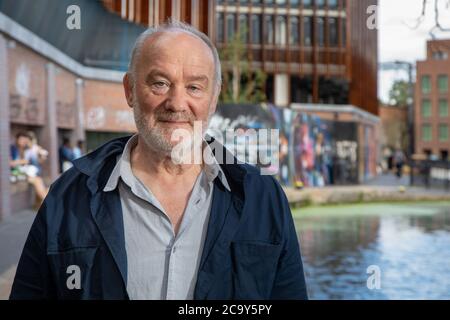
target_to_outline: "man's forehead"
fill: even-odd
[[[210,48],[198,37],[185,31],[173,30],[168,31],[163,31],[155,33],[145,40],[143,46],[142,50],[145,56],[155,58],[167,56],[172,54],[182,56],[186,58],[192,58],[192,60],[200,60],[204,61],[209,58],[213,64],[214,60],[213,55]]]

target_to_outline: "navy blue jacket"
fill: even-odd
[[[74,166],[54,182],[33,223],[19,262],[11,293],[10,299],[128,299],[126,288],[127,268],[123,221],[119,191],[107,192],[102,191],[116,162],[116,156],[122,152],[129,137],[123,137],[109,142],[87,155],[74,161]],[[298,240],[287,199],[279,184],[273,177],[260,175],[258,169],[249,165],[236,163],[221,165],[232,191],[225,189],[218,178],[214,182],[214,191],[209,222],[193,299],[307,299],[307,294]],[[67,268],[73,264],[80,268],[80,290],[66,284],[73,271]],[[219,144],[223,152],[227,151]]]

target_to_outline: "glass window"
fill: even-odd
[[[300,0],[290,0],[289,2],[291,7],[298,6],[300,4]]]
[[[248,43],[249,38],[249,34],[248,29],[249,31],[248,24],[248,16],[245,14],[240,14],[239,17],[239,30],[240,34],[242,37],[242,41],[246,43]]]
[[[312,0],[303,0],[303,5],[306,9],[307,8],[312,6]]]
[[[430,117],[431,115],[431,101],[427,99],[424,99],[422,102],[422,117]]]
[[[299,40],[300,36],[299,31],[299,21],[298,17],[293,16],[291,17],[290,18],[290,39],[289,43],[292,44],[299,44]]]
[[[323,9],[325,6],[325,0],[316,0],[315,3],[316,3],[316,7],[320,9]]]
[[[330,18],[328,19],[329,29],[328,27],[329,33],[329,42],[330,46],[338,46],[338,26],[337,19],[335,18]]]
[[[430,76],[422,76],[421,81],[422,94],[423,93],[430,93],[431,91],[431,83]]]
[[[273,44],[274,36],[273,15],[266,15],[264,19],[265,29],[265,43],[269,44]]]
[[[251,29],[252,43],[255,44],[260,44],[261,42],[261,29],[262,31],[261,24],[261,16],[259,15],[252,15],[251,18]]]
[[[264,0],[264,3],[270,5],[274,3],[274,0]]]
[[[449,129],[447,124],[440,124],[439,127],[439,140],[442,141],[448,141],[449,135]]]
[[[261,4],[261,0],[252,0],[251,3],[254,4]]]
[[[338,8],[338,0],[328,0],[328,6],[330,9],[334,9]]]
[[[439,75],[438,78],[438,90],[440,93],[444,93],[448,92],[448,76],[446,75]]]
[[[276,29],[275,40],[276,44],[283,45],[287,44],[286,43],[286,34],[287,36],[286,27],[286,17],[282,16],[278,16],[276,19]]]
[[[439,116],[442,117],[447,117],[449,115],[448,110],[448,100],[446,99],[440,99],[439,102]]]
[[[423,124],[422,127],[422,140],[425,141],[431,141],[432,139],[432,134],[431,125],[429,124]]]
[[[226,36],[227,34],[227,41],[229,41],[234,37],[235,27],[235,16],[236,15],[228,13],[226,17],[227,29]]]
[[[341,19],[341,25],[342,41],[342,46],[346,47],[346,29],[347,31],[346,24],[346,19],[342,18]]]
[[[224,17],[223,13],[218,13],[216,14],[217,24],[217,41],[220,42],[224,42]]]
[[[303,25],[304,35],[303,44],[306,46],[311,46],[312,44],[312,18],[310,17],[304,17],[303,20]]]
[[[325,33],[324,18],[319,17],[318,19],[317,17],[317,42],[319,46],[324,46],[325,44]]]

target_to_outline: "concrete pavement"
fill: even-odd
[[[17,264],[29,231],[36,214],[33,210],[27,210],[11,215],[0,223],[0,300],[8,299]]]

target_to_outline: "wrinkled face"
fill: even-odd
[[[132,79],[127,75],[124,79],[124,85],[128,103],[134,110],[135,122],[140,135],[148,146],[154,150],[169,153],[178,141],[171,139],[175,129],[185,129],[193,133],[194,121],[202,121],[204,130],[206,130],[209,117],[215,110],[219,91],[216,85],[214,77],[214,61],[212,52],[203,41],[194,36],[181,32],[164,32],[152,36],[145,41],[136,60],[136,65]]]

